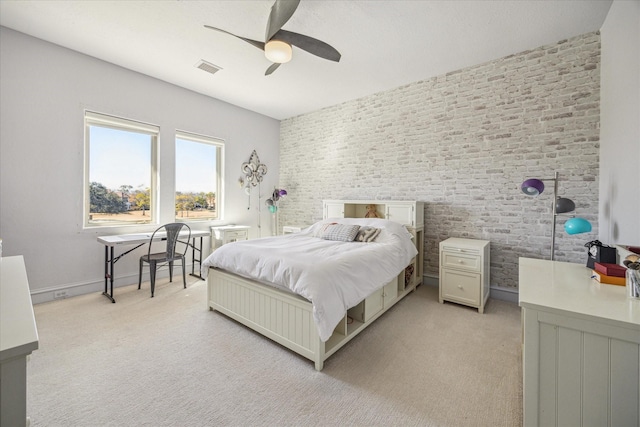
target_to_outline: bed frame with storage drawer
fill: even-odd
[[[220,312],[310,360],[315,363],[315,368],[319,371],[323,369],[324,361],[358,334],[416,287],[415,273],[407,280],[404,271],[396,278],[354,307],[348,310],[347,314],[337,326],[332,335],[326,342],[321,342],[313,316],[313,306],[309,301],[295,294],[276,289],[222,270],[212,268],[209,273],[208,282],[208,304],[211,310],[215,310]]]
[[[366,205],[374,205],[381,216],[402,223],[412,234],[418,253],[405,270],[394,279],[355,306],[348,310],[346,315],[336,327],[331,337],[325,342],[321,341],[313,316],[313,306],[309,301],[295,294],[277,289],[223,270],[210,268],[208,278],[208,304],[209,308],[220,312],[310,360],[315,363],[315,369],[319,371],[323,369],[324,361],[347,343],[394,305],[412,291],[422,282],[423,248],[424,225],[423,202],[346,201],[324,201],[324,219],[338,216],[343,217],[364,217]],[[326,208],[329,203],[332,209]]]

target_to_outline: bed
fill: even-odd
[[[417,286],[414,269],[418,252],[413,234],[403,225],[383,219],[345,218],[332,218],[321,221],[298,233],[229,243],[217,249],[203,262],[202,271],[208,282],[208,306],[249,327],[295,352],[313,361],[317,370],[322,370],[324,361]]]

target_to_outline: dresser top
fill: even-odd
[[[519,261],[519,305],[523,307],[552,312],[561,312],[565,314],[572,314],[584,318],[590,317],[608,321],[640,331],[640,299],[634,299],[626,297],[626,287],[601,283],[591,278],[592,270],[581,264],[534,259],[521,257]]]
[[[0,258],[0,343],[0,363],[18,356],[29,354],[38,347],[38,335],[23,255]]]

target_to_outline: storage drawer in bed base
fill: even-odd
[[[365,322],[358,321],[347,316],[337,325],[332,336],[325,342],[321,342],[313,317],[313,308],[310,302],[300,296],[273,288],[218,269],[210,269],[208,281],[208,304],[210,309],[218,311],[254,330],[293,351],[314,362],[316,370],[322,370],[324,361],[358,334],[393,305],[415,288],[415,284],[397,292],[392,299],[386,298],[383,308],[368,316]],[[405,275],[403,271],[397,278],[384,288],[399,287],[400,280],[404,284]]]

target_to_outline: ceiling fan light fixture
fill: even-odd
[[[275,63],[285,63],[290,61],[292,57],[292,50],[291,45],[285,42],[278,40],[271,40],[266,43],[264,49],[266,58]]]

